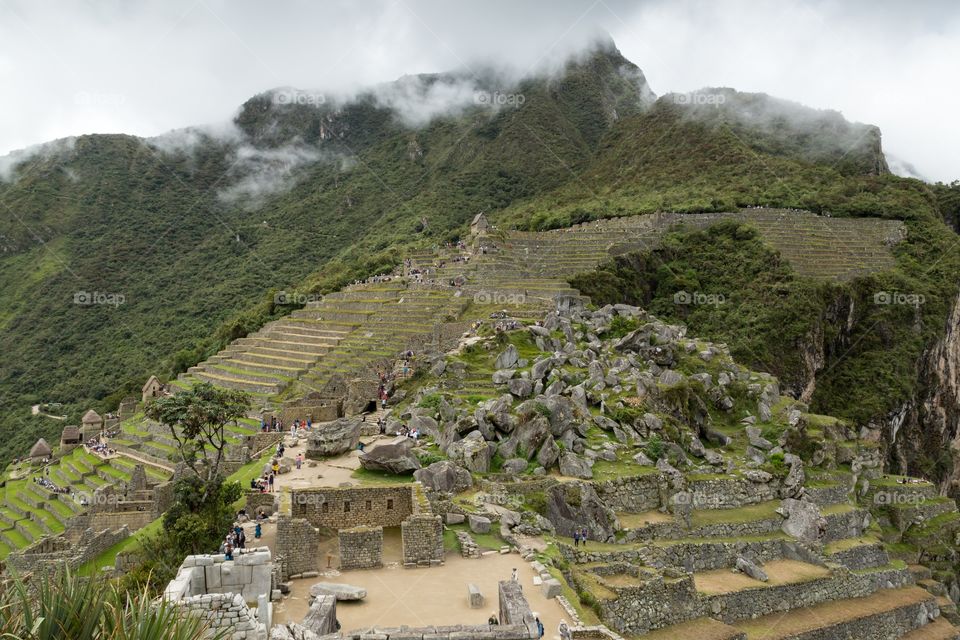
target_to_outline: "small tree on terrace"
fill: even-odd
[[[150,418],[167,425],[178,445],[178,454],[202,487],[199,502],[204,504],[220,482],[220,472],[226,446],[226,425],[243,417],[250,404],[249,394],[241,391],[220,389],[209,383],[200,383],[187,390],[172,396],[157,399],[147,406],[145,413]]]

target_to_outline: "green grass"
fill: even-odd
[[[699,510],[693,512],[691,518],[691,525],[695,527],[711,525],[722,523],[729,523],[733,524],[750,522],[776,517],[776,510],[780,505],[780,501],[772,501],[733,509]]]
[[[162,518],[158,518],[150,523],[127,538],[107,549],[96,557],[79,567],[77,574],[83,576],[93,576],[104,566],[113,566],[119,553],[136,549],[142,540],[162,530]]]
[[[397,475],[388,473],[369,470],[362,468],[358,468],[351,473],[351,477],[359,481],[363,485],[389,485],[401,483],[408,483],[413,481],[413,474],[405,475]]]

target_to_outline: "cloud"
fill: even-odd
[[[66,160],[75,147],[76,138],[69,137],[28,147],[24,149],[15,150],[6,155],[0,157],[0,182],[15,182],[18,178],[18,172],[21,165],[38,157],[48,159],[57,158]],[[73,182],[78,180],[74,171],[68,169],[66,174]]]
[[[218,191],[218,197],[222,202],[235,205],[254,206],[268,196],[288,190],[294,183],[297,169],[320,160],[324,155],[315,149],[301,145],[290,145],[278,148],[262,149],[245,144],[237,148],[232,159],[233,163],[228,175],[233,184]]]
[[[935,180],[960,178],[960,157],[946,151],[960,146],[960,127],[952,126],[960,89],[954,81],[960,56],[960,6],[945,1],[908,3],[826,0],[787,3],[675,0],[556,0],[548,4],[526,0],[491,0],[455,3],[444,0],[373,0],[366,2],[292,0],[281,10],[256,0],[174,0],[133,3],[56,3],[51,0],[13,0],[0,4],[0,77],[6,98],[0,105],[0,153],[51,139],[91,132],[152,135],[205,122],[226,122],[241,103],[271,87],[320,87],[326,95],[349,95],[403,76],[456,69],[464,83],[392,90],[381,98],[399,108],[411,122],[421,122],[439,110],[470,105],[469,86],[489,67],[508,70],[512,78],[554,68],[603,30],[610,33],[625,56],[639,65],[656,93],[692,91],[706,86],[729,86],[746,92],[764,92],[820,109],[838,109],[849,119],[880,126],[886,148]]]

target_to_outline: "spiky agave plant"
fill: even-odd
[[[121,591],[108,581],[78,577],[66,569],[50,575],[41,575],[27,582],[20,576],[13,576],[0,592],[0,640],[180,640],[223,639],[227,632],[212,634],[203,619],[187,615],[177,606],[165,601],[154,602],[146,591],[127,593]]]

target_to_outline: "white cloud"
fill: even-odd
[[[294,1],[277,6],[252,0],[171,0],[136,3],[64,3],[53,0],[17,0],[0,4],[0,79],[5,99],[0,105],[0,153],[68,135],[122,132],[150,136],[204,122],[225,122],[244,100],[274,86],[319,87],[335,96],[411,74],[461,69],[468,75],[485,64],[511,68],[515,74],[552,67],[602,29],[610,32],[623,53],[642,68],[657,94],[717,86],[764,92],[818,108],[836,108],[850,119],[880,125],[888,149],[934,180],[960,179],[960,129],[953,122],[960,91],[955,81],[960,53],[960,7],[948,2],[905,3],[828,0],[759,3],[742,0],[695,1],[559,0],[547,3],[518,0],[492,0],[452,3],[444,0]],[[419,114],[468,100],[464,87],[454,86],[389,98]]]

